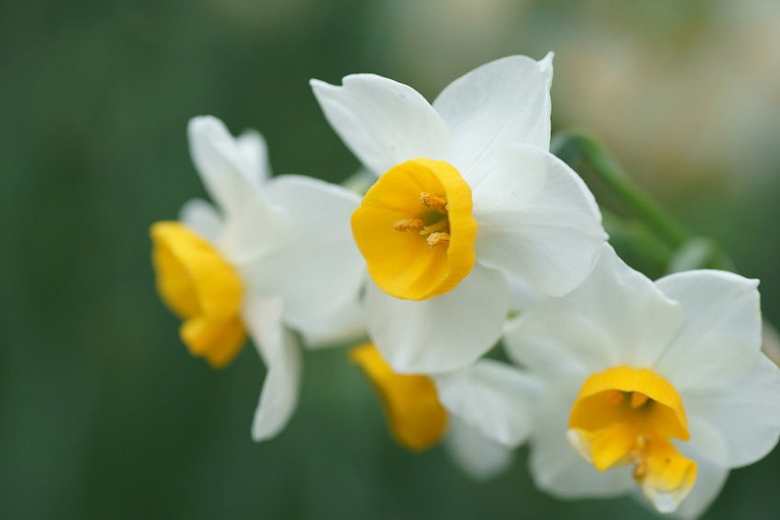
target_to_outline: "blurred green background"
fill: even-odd
[[[650,1],[410,0],[230,0],[110,1],[1,0],[0,5],[0,155],[2,159],[0,382],[0,518],[314,518],[440,519],[481,518],[653,518],[632,500],[561,502],[535,491],[527,471],[525,449],[510,470],[489,483],[472,483],[450,463],[441,447],[422,455],[409,454],[389,439],[375,395],[339,349],[307,353],[301,404],[289,427],[274,441],[253,445],[248,431],[265,371],[253,349],[247,348],[230,368],[217,372],[188,354],[177,338],[178,324],[154,294],[147,230],[152,221],[174,218],[184,200],[205,194],[188,157],[185,129],[189,117],[213,113],[235,132],[254,126],[267,136],[274,170],[340,181],[359,166],[323,119],[306,82],[311,76],[334,82],[351,72],[376,72],[413,85],[430,99],[453,78],[486,61],[517,52],[540,58],[550,49],[556,52],[553,109],[557,129],[587,128],[595,132],[640,183],[694,230],[722,241],[743,274],[761,279],[765,313],[780,324],[780,142],[780,4],[775,0]],[[780,509],[780,452],[748,468],[736,470],[706,518],[776,518]]]

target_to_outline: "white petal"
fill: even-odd
[[[578,289],[561,298],[550,298],[538,307],[522,314],[508,330],[507,337],[508,352],[518,362],[537,365],[552,375],[559,370],[576,371],[578,366],[587,368],[587,373],[595,373],[620,364],[636,367],[650,367],[656,362],[678,330],[682,319],[680,306],[664,296],[651,280],[626,265],[609,246],[605,245],[599,260],[591,275]],[[533,350],[552,347],[557,352],[558,360],[539,357],[544,355]]]
[[[365,310],[357,294],[354,299],[350,301],[345,305],[335,309],[308,322],[307,327],[301,331],[306,347],[312,349],[334,346],[342,346],[346,344],[354,344],[363,339],[367,338],[367,333],[365,321]]]
[[[508,306],[508,289],[506,281],[499,272],[476,264],[473,270],[456,288],[445,294],[423,301],[401,300],[385,294],[373,282],[368,283],[366,298],[367,319],[369,332],[383,356],[397,373],[425,373],[429,374],[453,371],[471,364],[494,345],[500,337]]]
[[[222,231],[223,226],[221,217],[213,205],[201,199],[190,199],[182,208],[179,216],[179,220],[195,231],[204,238],[213,244],[216,243]]]
[[[267,371],[252,425],[252,436],[255,441],[267,440],[275,436],[286,426],[297,405],[299,395],[301,374],[301,355],[292,335],[283,329],[281,322],[282,310],[282,302],[278,299],[266,299],[254,298],[245,302],[242,314],[258,352],[266,365]]]
[[[756,280],[749,280],[738,275],[721,271],[689,271],[671,275],[656,281],[657,286],[669,297],[682,303],[685,313],[685,321],[679,333],[657,365],[657,370],[667,375],[680,390],[702,384],[707,384],[707,379],[714,376],[721,380],[724,376],[739,377],[751,366],[745,366],[744,362],[754,357],[741,358],[739,345],[748,345],[757,350],[761,347],[761,313]]]
[[[188,126],[188,133],[191,155],[197,169],[210,195],[220,207],[227,209],[238,194],[249,186],[259,187],[258,179],[252,173],[251,163],[244,155],[236,140],[230,133],[222,121],[212,116],[199,116],[190,120]]]
[[[341,88],[318,80],[310,81],[314,92],[328,121],[344,142],[369,170],[379,176],[392,166],[410,159],[424,157],[435,159],[443,159],[449,149],[450,139],[446,125],[439,115],[421,95],[410,87],[386,78],[370,74],[355,74],[344,77]]]
[[[537,307],[543,303],[548,297],[534,288],[528,283],[509,272],[505,272],[510,292],[510,311],[519,312]]]
[[[533,425],[531,401],[541,393],[541,382],[506,364],[486,359],[479,361],[473,365],[452,373],[439,375],[433,378],[437,389],[439,400],[452,416],[456,416],[476,429],[483,435],[494,441],[512,448],[519,446],[527,439]]]
[[[255,130],[246,130],[241,135],[236,138],[236,143],[252,178],[257,179],[261,185],[271,177],[271,169],[269,161],[266,141],[260,133]]]
[[[590,374],[604,369],[617,363],[619,358],[614,342],[603,328],[594,326],[589,322],[571,314],[555,315],[553,308],[547,308],[527,312],[507,323],[504,338],[505,349],[510,359],[519,365],[526,367],[535,375],[548,379],[564,377],[582,382]]]
[[[285,304],[284,321],[305,332],[310,322],[315,322],[354,299],[364,279],[364,261],[353,240],[350,227],[350,216],[360,203],[359,196],[343,188],[309,177],[287,175],[271,179],[266,186],[269,198],[288,212],[289,224],[283,245],[267,256],[262,265],[265,290],[282,298]]]
[[[552,77],[552,52],[539,63],[525,56],[510,56],[481,66],[451,83],[432,104],[449,126],[452,136],[453,161],[470,182],[477,182],[492,169],[498,154],[507,144],[524,143],[548,152],[550,141],[550,115],[551,111],[550,88]]]
[[[691,416],[708,422],[719,430],[728,447],[728,467],[738,467],[753,463],[767,455],[776,445],[780,436],[780,369],[761,353],[745,345],[742,351],[744,356],[754,358],[754,368],[729,384],[714,385],[699,389],[690,389],[682,394],[687,413]],[[705,363],[712,361],[708,357],[700,362]]]
[[[633,489],[636,485],[631,477],[631,467],[616,468],[601,472],[575,452],[566,439],[569,412],[579,388],[572,385],[563,385],[567,388],[558,388],[550,392],[540,406],[540,418],[531,440],[530,466],[532,475],[537,486],[555,496],[562,498],[608,497],[620,495]]]
[[[210,116],[192,118],[188,127],[191,156],[209,193],[222,211],[224,218],[224,233],[220,240],[220,248],[236,264],[261,254],[277,240],[280,231],[278,222],[281,218],[279,211],[268,202],[260,190],[259,179],[253,177],[235,140],[220,120]]]
[[[710,270],[699,270],[677,273],[666,277],[655,282],[664,294],[682,304],[685,311],[685,321],[676,342],[686,346],[698,341],[705,336],[715,337],[719,336],[735,338],[759,349],[761,344],[761,326],[760,297],[757,289],[759,281],[747,279],[732,273]]]
[[[743,379],[747,373],[755,369],[760,355],[754,351],[752,346],[733,338],[723,337],[701,337],[686,343],[676,341],[652,369],[671,383],[680,394],[690,393],[697,394],[722,391],[721,389],[730,387]]]
[[[508,271],[543,293],[553,296],[565,295],[582,283],[592,269],[606,239],[597,205],[584,183],[566,164],[551,154],[528,145],[516,145],[505,148],[496,165],[475,188],[473,193],[474,215],[479,227],[476,246],[478,260],[489,266]]]
[[[455,416],[449,416],[448,421],[448,433],[445,439],[445,447],[454,461],[468,476],[477,481],[487,480],[497,475],[509,467],[514,458],[513,450],[482,435],[478,430]]]
[[[728,446],[721,431],[715,426],[696,414],[688,414],[688,428],[691,438],[687,441],[675,441],[675,445],[683,455],[699,463],[703,460],[705,460],[722,467],[727,467],[728,463]]]

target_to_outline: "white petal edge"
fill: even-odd
[[[263,289],[282,298],[285,302],[284,321],[306,333],[310,323],[319,328],[322,317],[354,300],[364,280],[365,264],[352,238],[350,216],[360,203],[359,196],[341,187],[316,179],[295,175],[284,175],[273,179],[266,186],[269,198],[287,211],[289,225],[283,244],[264,258],[259,275],[264,278]]]
[[[616,363],[617,355],[613,340],[602,330],[594,327],[589,323],[574,316],[556,316],[546,313],[527,313],[508,322],[505,329],[504,344],[507,355],[514,363],[528,369],[533,375],[552,381],[562,377],[582,383],[588,375]]]
[[[573,290],[583,282],[595,265],[607,236],[601,224],[601,215],[592,195],[583,182],[564,162],[548,152],[526,145],[512,145],[503,150],[495,166],[473,190],[474,215],[479,227],[476,246],[478,260],[488,266],[510,272],[540,292],[552,296],[561,296]]]
[[[301,354],[292,335],[282,327],[282,301],[278,299],[268,299],[254,298],[246,301],[242,310],[242,316],[257,350],[267,369],[254,418],[251,431],[253,440],[257,442],[273,438],[287,425],[298,403],[301,377]]]
[[[199,199],[191,199],[185,203],[180,212],[179,216],[179,220],[212,244],[216,244],[222,232],[223,227],[222,218],[214,206],[205,200]]]
[[[515,312],[519,313],[526,310],[532,309],[539,306],[549,297],[535,289],[523,280],[515,276],[511,273],[505,272],[505,276],[509,285],[510,295],[510,312]]]
[[[437,110],[449,127],[452,135],[452,160],[470,182],[477,182],[492,169],[498,155],[505,146],[514,143],[528,144],[545,151],[549,150],[551,126],[550,118],[551,110],[550,89],[553,71],[552,62],[553,54],[549,53],[544,59],[538,62],[526,56],[510,56],[482,65],[454,81],[442,91],[433,103],[433,107]]]
[[[277,242],[283,218],[278,208],[274,208],[260,191],[259,179],[254,179],[236,141],[221,121],[213,116],[200,116],[189,121],[188,132],[192,159],[209,193],[222,212],[224,225],[219,247],[235,265],[262,254]]]
[[[380,175],[393,166],[410,159],[424,157],[443,160],[449,149],[450,137],[446,124],[424,97],[410,87],[387,78],[371,74],[353,74],[343,78],[342,86],[336,86],[317,80],[311,80],[310,84],[327,120],[346,145],[373,174]]]
[[[236,138],[236,143],[239,150],[244,159],[249,175],[261,185],[270,179],[272,175],[268,154],[267,144],[263,136],[257,131],[253,129],[248,129]]]
[[[755,361],[753,370],[747,372],[740,378],[718,387],[714,385],[700,390],[688,389],[682,396],[687,413],[691,416],[707,422],[719,430],[728,448],[727,466],[732,467],[741,467],[757,461],[764,457],[777,445],[780,434],[780,369],[764,355],[745,346],[742,350],[744,355],[753,357]]]
[[[259,185],[258,179],[253,175],[251,166],[235,139],[221,120],[212,116],[198,116],[190,120],[188,124],[188,135],[191,157],[209,193],[218,205],[224,209],[228,209],[241,192],[251,186],[257,189]]]
[[[659,363],[659,368],[671,372],[682,367],[694,367],[715,354],[709,346],[714,341],[722,343],[724,339],[733,338],[759,351],[761,344],[761,330],[762,324],[757,280],[751,280],[728,272],[709,270],[700,270],[673,274],[659,280],[655,283],[664,294],[682,304],[685,316],[682,328]]]
[[[444,443],[445,448],[454,462],[467,476],[476,481],[485,481],[495,477],[507,469],[515,459],[513,449],[496,442],[484,436],[475,428],[454,416],[450,416],[448,420],[448,431]]]
[[[681,334],[689,334],[693,337],[709,334],[732,337],[742,340],[758,349],[761,344],[761,325],[760,296],[758,290],[759,280],[746,278],[734,273],[715,270],[697,270],[672,274],[660,279],[656,283],[664,294],[682,304],[686,310],[686,322]]]
[[[458,418],[473,427],[482,435],[507,447],[514,448],[526,441],[533,427],[533,414],[531,402],[541,394],[541,381],[534,378],[509,365],[488,359],[483,359],[470,366],[455,372],[432,377],[437,389],[439,400],[450,415]]]
[[[366,294],[367,325],[370,335],[386,360],[397,373],[419,373],[432,374],[453,371],[471,364],[492,347],[499,339],[508,307],[508,285],[502,273],[476,264],[471,273],[453,290],[431,299],[420,301],[403,300],[392,297],[383,292],[372,282],[368,282]]]

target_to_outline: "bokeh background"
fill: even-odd
[[[522,448],[510,470],[488,483],[473,483],[454,467],[440,447],[421,455],[407,453],[389,439],[375,394],[339,348],[308,353],[301,405],[288,428],[273,441],[253,445],[248,431],[265,369],[250,347],[227,370],[215,371],[187,354],[177,337],[178,324],[155,296],[147,230],[152,221],[174,218],[183,202],[204,192],[189,160],[184,127],[191,116],[214,113],[235,132],[255,126],[268,138],[274,170],[340,181],[359,167],[323,119],[306,82],[311,76],[334,82],[351,72],[376,72],[415,86],[431,100],[450,80],[486,61],[517,52],[538,58],[556,51],[553,108],[555,129],[589,128],[621,161],[634,178],[694,231],[721,240],[744,275],[760,278],[766,317],[780,324],[780,4],[775,0],[582,0],[390,0],[379,2],[356,0],[0,0],[1,305],[0,312],[0,519],[274,518],[289,519],[654,518],[632,500],[562,502],[534,490]],[[751,467],[736,470],[705,518],[776,518],[780,513],[780,450]]]

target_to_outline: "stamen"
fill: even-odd
[[[447,212],[447,201],[442,197],[426,192],[421,192],[419,200],[421,204],[431,208],[437,209],[443,212]]]
[[[428,245],[432,247],[441,244],[448,244],[450,241],[450,237],[449,233],[443,232],[433,232],[427,237],[427,241]]]
[[[437,232],[445,232],[449,231],[449,223],[447,219],[442,219],[442,220],[424,227],[418,232],[423,236],[427,236]]]
[[[632,392],[631,395],[630,404],[631,408],[636,409],[641,407],[649,400],[648,396],[640,392]]]
[[[424,223],[421,219],[415,218],[403,218],[394,223],[393,228],[397,231],[401,231],[405,232],[412,231],[419,231],[425,227]]]

